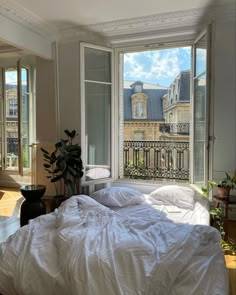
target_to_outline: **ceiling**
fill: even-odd
[[[211,0],[180,0],[176,1],[170,0],[147,0],[143,2],[135,0],[85,0],[49,0],[51,1],[45,0],[36,1],[28,0],[15,0],[14,2],[51,24],[55,25],[59,28],[63,28],[66,24],[83,25],[87,25],[133,18],[176,11],[200,8],[208,6]]]
[[[41,35],[49,36],[53,40],[62,38],[94,33],[106,38],[110,38],[114,42],[120,42],[121,39],[139,38],[145,34],[148,34],[150,38],[158,32],[159,36],[162,31],[168,36],[169,31],[173,32],[181,30],[185,27],[194,28],[200,21],[205,11],[209,10],[208,8],[219,4],[234,3],[236,0],[180,0],[176,1],[172,0],[146,0],[144,1],[130,0],[51,0],[0,0],[0,14],[14,21],[27,27]],[[193,34],[192,30],[189,34]],[[1,42],[0,45],[5,46]]]

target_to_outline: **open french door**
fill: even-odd
[[[30,114],[29,110],[30,104],[29,94],[30,96],[29,87],[29,70],[25,67],[22,66],[20,60],[17,63],[17,74],[18,80],[17,78],[18,100],[18,162],[18,171],[21,176],[25,175],[30,173],[31,168],[30,141],[29,143],[30,137],[29,131],[30,123]]]
[[[32,102],[32,97],[30,89],[30,69],[22,65],[19,59],[15,64],[7,65],[2,68],[1,75],[1,98],[0,107],[1,135],[1,156],[0,154],[1,160],[0,162],[1,166],[1,185],[10,186],[16,183],[32,183],[31,162],[32,162],[30,146],[31,130],[32,114],[31,110]],[[17,177],[17,175],[22,177]]]
[[[108,182],[112,177],[112,147],[113,137],[111,131],[114,123],[112,119],[113,82],[112,65],[113,56],[112,49],[99,46],[96,46],[85,43],[81,43],[80,49],[81,65],[81,136],[82,158],[84,165],[84,176],[82,182],[91,185],[98,183]]]
[[[193,117],[192,132],[192,183],[196,184],[199,188],[206,184],[209,172],[209,139],[210,117],[211,113],[210,108],[210,44],[211,42],[210,25],[195,41],[193,45],[193,70],[192,91],[193,91],[192,108]]]

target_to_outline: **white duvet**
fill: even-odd
[[[189,295],[193,294],[218,295],[228,294],[227,283],[227,272],[225,266],[223,253],[219,245],[220,234],[214,228],[202,225],[177,224],[167,218],[164,213],[154,209],[146,204],[127,207],[116,212],[105,207],[87,196],[82,195],[72,197],[53,213],[36,218],[18,231],[0,246],[0,292],[4,295],[52,295],[147,295],[164,294],[177,295]]]

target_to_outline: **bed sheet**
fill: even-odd
[[[156,205],[151,205],[155,208],[158,209],[166,214],[168,218],[177,223],[199,224],[205,225],[209,225],[210,223],[209,205],[209,201],[205,198],[197,198],[196,200],[195,198],[194,206],[193,210],[180,208],[176,206]]]
[[[181,208],[177,206],[171,206],[158,204],[155,204],[155,200],[148,194],[144,194],[145,198],[145,204],[149,205],[154,209],[164,213],[166,217],[176,223],[189,224],[210,225],[209,203],[208,199],[204,197],[195,197],[193,210],[189,209]],[[118,211],[127,210],[127,208],[112,207],[108,207],[114,211]]]
[[[145,204],[124,208],[116,212],[103,206],[87,196],[75,196],[63,203],[60,208],[53,213],[38,217],[18,231],[5,242],[0,245],[0,293],[7,295],[55,295],[75,294],[92,295],[161,295],[165,294],[176,295],[184,294],[193,295],[228,295],[227,276],[223,253],[219,243],[220,237],[219,232],[210,226],[202,225],[178,224],[167,218],[165,213],[155,209],[151,205]]]

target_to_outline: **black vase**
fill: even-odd
[[[27,186],[23,186],[20,188],[21,192],[25,199],[21,206],[20,215],[20,225],[23,226],[27,224],[29,220],[41,215],[46,214],[46,209],[44,204],[41,200],[41,199],[44,194],[46,190],[46,186],[42,185],[25,185]]]

